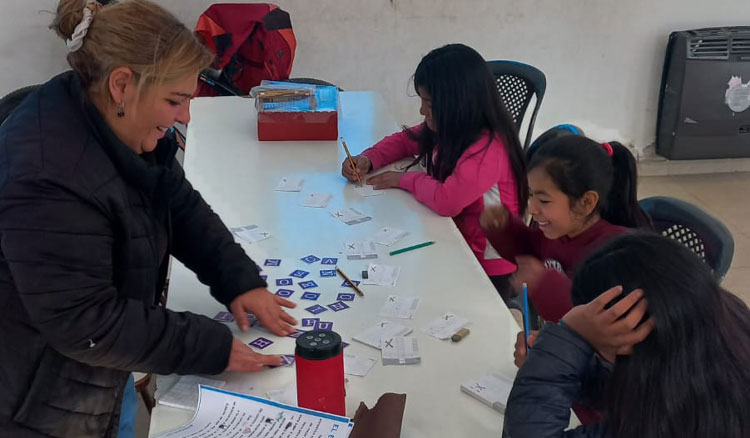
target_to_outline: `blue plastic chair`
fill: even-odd
[[[721,282],[731,266],[734,250],[734,240],[730,231],[724,224],[698,207],[687,202],[674,198],[662,196],[656,196],[643,199],[638,201],[652,219],[655,230],[663,235],[681,242],[704,260],[711,268],[717,281]]]
[[[495,77],[497,89],[504,104],[515,125],[517,133],[519,132],[527,109],[530,103],[532,96],[536,95],[536,102],[531,117],[523,146],[525,150],[529,146],[536,118],[546,90],[546,78],[543,72],[532,66],[520,62],[505,60],[487,61],[488,66]]]

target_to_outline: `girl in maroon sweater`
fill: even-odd
[[[481,216],[481,225],[490,243],[504,259],[516,260],[518,268],[511,282],[517,292],[523,282],[527,283],[530,300],[543,320],[557,322],[572,306],[570,295],[571,277],[577,267],[590,253],[612,237],[623,232],[628,228],[649,226],[650,219],[637,202],[637,174],[635,159],[624,146],[615,142],[600,144],[583,136],[567,136],[552,140],[539,146],[530,159],[527,176],[530,192],[528,210],[535,224],[530,228],[520,219],[510,214],[503,205],[486,209]]]

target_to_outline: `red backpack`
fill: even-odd
[[[196,26],[197,37],[217,56],[211,67],[215,74],[205,73],[201,74],[202,82],[197,93],[198,96],[211,96],[233,94],[247,95],[250,89],[265,79],[272,80],[281,80],[288,79],[291,71],[296,48],[296,41],[292,28],[289,14],[272,4],[260,3],[256,4],[213,4],[200,16]]]

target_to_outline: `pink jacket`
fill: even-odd
[[[488,242],[479,225],[479,218],[487,202],[497,204],[501,201],[514,215],[519,214],[516,184],[507,152],[503,141],[497,137],[492,138],[486,133],[480,137],[478,141],[469,147],[460,158],[453,173],[442,183],[423,172],[415,171],[406,172],[400,179],[400,188],[411,192],[416,199],[440,215],[452,217],[460,231],[488,275],[505,275],[515,271],[515,265],[501,258]],[[371,160],[374,170],[404,158],[415,157],[419,152],[418,142],[410,138],[405,132],[401,131],[387,137],[362,153]],[[409,129],[415,133],[419,132],[424,125],[421,124]]]

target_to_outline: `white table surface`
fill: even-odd
[[[379,360],[366,377],[347,376],[347,415],[352,417],[361,400],[371,407],[385,392],[407,393],[402,437],[499,437],[502,427],[502,415],[460,391],[461,383],[494,371],[513,376],[516,370],[511,358],[518,326],[483,271],[451,219],[438,216],[403,190],[391,189],[380,196],[361,198],[340,174],[340,164],[346,155],[336,141],[310,142],[257,142],[256,115],[252,100],[232,97],[194,99],[184,165],[188,178],[229,227],[256,224],[272,233],[272,238],[252,244],[241,243],[249,255],[261,265],[265,258],[283,258],[281,267],[264,267],[272,292],[276,290],[274,278],[285,277],[297,268],[310,271],[322,294],[317,303],[323,305],[334,302],[338,293],[352,290],[340,287],[341,278],[318,278],[319,264],[307,265],[298,259],[308,254],[339,258],[339,266],[354,279],[371,262],[402,267],[397,287],[363,286],[365,297],[357,297],[348,310],[335,313],[330,310],[314,317],[334,322],[334,328],[350,345],[345,351]],[[381,320],[378,313],[388,294],[422,297],[414,320],[393,320],[414,329],[422,357],[420,365],[381,366],[379,351],[350,338]],[[371,92],[343,92],[338,133],[344,136],[354,155],[399,128],[380,96]],[[187,310],[211,316],[224,309],[183,265],[174,259],[170,281],[169,308],[179,311]],[[264,396],[268,390],[280,389],[296,381],[293,366],[254,373],[227,373],[214,377],[245,388],[251,393]],[[410,234],[392,247],[376,245],[380,257],[375,260],[349,261],[341,252],[345,241],[366,239],[385,225],[407,230]],[[471,334],[459,343],[438,340],[420,331],[430,322],[449,310],[472,321]],[[157,404],[151,417],[151,435],[170,430],[188,422],[194,413]],[[254,329],[244,335],[232,324],[233,333],[247,343],[260,335],[276,341],[262,353],[294,354],[294,338],[279,338]],[[328,211],[350,206],[373,218],[370,222],[349,226],[334,219]],[[301,196],[311,192],[331,193],[334,197],[325,210],[300,207]],[[282,176],[298,176],[306,180],[300,194],[273,191]],[[295,283],[293,300],[300,305],[289,313],[298,318],[313,316],[303,309],[317,302],[299,300],[302,291]],[[433,239],[436,245],[390,257],[387,251]],[[166,390],[176,381],[176,376],[159,376],[158,392]]]

